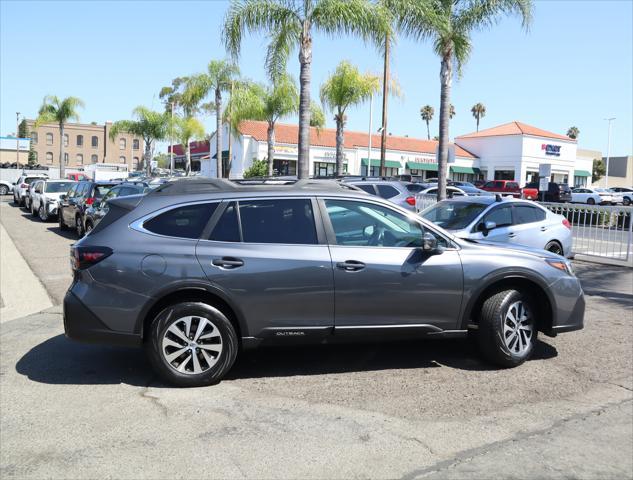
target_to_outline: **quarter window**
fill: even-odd
[[[346,246],[375,247],[403,247],[408,248],[421,247],[423,243],[423,228],[421,224],[399,213],[385,207],[361,202],[342,200],[326,200],[325,204],[335,237],[337,245]],[[446,242],[438,236],[438,242],[446,247]]]
[[[213,213],[217,207],[217,203],[204,203],[184,206],[175,208],[161,214],[145,222],[143,227],[149,231],[161,235],[181,238],[198,239]]]
[[[243,241],[253,243],[302,244],[318,244],[311,202],[309,199],[277,199],[273,200],[239,201],[239,213],[241,222]]]

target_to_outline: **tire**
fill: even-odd
[[[85,228],[85,234],[87,235],[94,227],[92,223],[92,221],[86,221]]]
[[[41,221],[43,222],[47,222],[49,218],[48,211],[43,204],[40,204],[40,206],[38,210],[38,214]]]
[[[84,229],[82,221],[80,216],[76,216],[75,223],[75,228],[77,236],[80,240],[84,235]]]
[[[587,204],[590,205],[595,205],[595,200],[592,198],[588,198],[587,200]]]
[[[537,304],[527,295],[517,290],[510,289],[499,292],[489,297],[482,306],[477,334],[478,346],[483,357],[491,363],[506,368],[519,366],[531,357],[537,338],[536,320],[533,312],[538,311],[533,307]],[[528,318],[522,324],[525,328],[514,329],[510,316],[517,317],[520,312],[519,304],[524,308]]]
[[[631,198],[627,197],[624,197],[623,200],[623,205],[626,206],[632,205],[631,204]]]
[[[238,337],[232,324],[221,311],[204,303],[192,302],[184,302],[167,307],[154,318],[147,332],[145,344],[146,354],[157,373],[166,381],[176,386],[185,387],[207,386],[219,383],[233,365],[238,353]],[[193,340],[198,333],[197,328],[205,321],[201,337],[212,335],[203,342]],[[187,321],[191,322],[189,329],[189,345],[181,338],[185,338]],[[168,359],[167,356],[182,351],[179,357]],[[209,348],[195,348],[199,345],[204,345]],[[195,368],[199,369],[200,373],[195,372]],[[180,332],[180,336],[173,333]]]
[[[62,231],[67,231],[68,229],[68,228],[63,219],[63,217],[61,209],[58,211],[59,229]]]
[[[8,194],[9,190],[9,188],[5,185],[0,185],[0,196],[4,196]]]
[[[33,202],[30,202],[30,209],[29,209],[32,216],[35,217],[39,214],[35,211]]]
[[[564,256],[564,252],[562,246],[559,241],[553,240],[547,243],[544,249],[548,251],[559,255]]]

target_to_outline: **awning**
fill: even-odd
[[[228,154],[229,154],[228,150],[223,150],[222,152],[222,156],[223,160],[224,160],[228,159]],[[217,154],[215,154],[211,157],[214,159],[217,159]]]
[[[406,166],[409,170],[419,170],[434,171],[438,171],[438,167],[436,163],[422,163],[412,162],[408,162],[407,161]]]
[[[399,161],[392,161],[386,160],[385,163],[385,167],[388,168],[401,168],[401,165]],[[372,159],[371,162],[371,166],[374,167],[380,167],[380,159]],[[368,158],[362,158],[361,163],[362,166],[367,166],[368,162]]]
[[[583,170],[575,170],[574,172],[574,176],[579,177],[590,177],[592,176],[591,172]]]
[[[480,172],[479,168],[468,167],[454,166],[450,166],[450,171],[454,173],[473,174],[479,175],[481,173]]]

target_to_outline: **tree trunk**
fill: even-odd
[[[380,164],[380,176],[386,176],[386,151],[387,129],[387,119],[388,113],[387,113],[389,89],[390,73],[389,71],[390,67],[390,38],[387,33],[385,40],[384,64],[383,77],[383,92],[382,115],[381,149]],[[368,161],[368,167],[367,174],[370,175],[371,163],[371,158]]]
[[[309,178],[310,125],[310,93],[311,71],[312,49],[312,40],[310,32],[310,22],[304,21],[299,55],[300,67],[300,94],[299,117],[298,156],[298,160],[297,171],[299,179],[305,179]]]
[[[233,83],[231,83],[229,100],[228,105],[229,105],[228,126],[228,157],[226,167],[226,172],[225,177],[230,179],[230,174],[232,167],[232,139],[231,116],[231,112],[230,108],[233,91]]]
[[[437,194],[438,202],[446,198],[447,172],[449,139],[450,93],[452,77],[452,53],[450,52],[444,55],[442,59],[440,76],[441,82],[440,119],[439,140],[438,175],[438,192]]]
[[[186,162],[185,167],[185,176],[189,176],[191,169],[190,145],[190,142],[188,138],[187,143],[185,149],[185,157]]]
[[[275,143],[275,132],[274,130],[275,126],[275,122],[268,122],[267,139],[267,144],[268,150],[267,154],[268,166],[268,176],[272,177],[274,173],[273,168],[274,151]]]
[[[336,122],[336,177],[342,177],[344,173],[343,171],[344,151],[344,129],[345,117],[343,113],[339,111],[339,113],[335,116]]]
[[[428,120],[426,121],[427,127],[427,137],[429,141],[430,139],[430,135],[429,122]]]
[[[64,127],[63,123],[60,123],[59,127],[60,131],[60,169],[59,173],[60,179],[64,179],[65,177],[65,173],[64,146]]]
[[[145,142],[145,146],[144,159],[146,172],[148,176],[151,176],[151,139],[146,139]]]
[[[216,120],[216,158],[217,178],[222,178],[223,168],[222,141],[221,108],[221,92],[219,88],[215,88],[215,98]]]
[[[476,130],[478,133],[479,127],[479,116],[476,116]]]

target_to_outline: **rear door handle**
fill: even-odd
[[[516,237],[516,233],[509,233],[508,236],[510,238],[514,238]]]
[[[244,265],[243,260],[232,257],[223,257],[219,259],[212,259],[212,265],[227,269],[231,269],[240,267]]]
[[[546,226],[542,226],[541,228],[540,226],[540,230],[543,232],[547,230],[547,227]]]
[[[348,260],[344,262],[339,262],[336,264],[337,268],[347,271],[358,271],[364,269],[366,265],[363,263],[359,261],[352,260]]]

